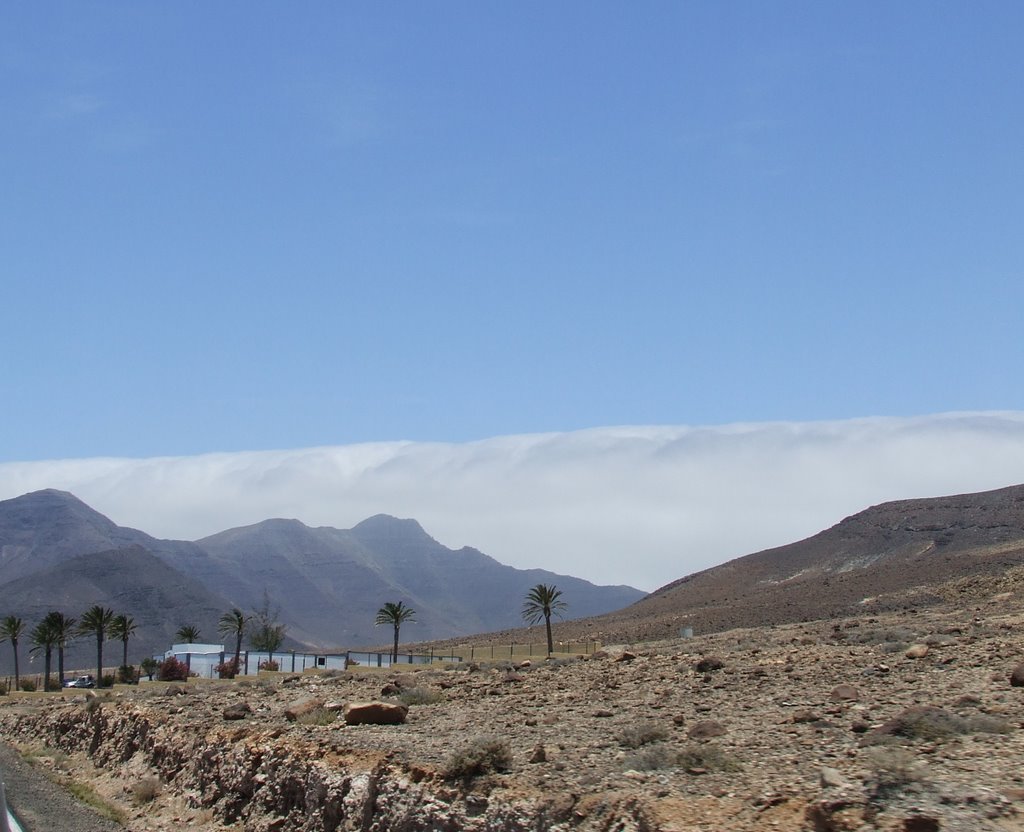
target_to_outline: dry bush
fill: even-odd
[[[742,766],[736,758],[714,745],[708,744],[688,746],[677,754],[677,766],[689,770],[701,770],[711,772],[734,772],[742,770]]]
[[[851,643],[866,644],[881,644],[889,642],[917,642],[917,633],[905,627],[894,627],[881,629],[868,629],[846,636]]]
[[[397,698],[399,702],[407,706],[436,704],[442,700],[442,694],[435,689],[424,686],[417,686],[406,689],[400,692]]]
[[[741,770],[742,766],[736,758],[716,746],[709,744],[687,746],[680,750],[671,749],[662,744],[645,748],[624,760],[624,766],[627,770],[644,771],[680,768],[690,773],[721,772],[736,772]]]
[[[952,712],[933,706],[915,706],[905,710],[879,728],[864,737],[862,743],[866,745],[881,745],[894,742],[899,738],[922,741],[939,742],[961,735],[977,733],[1008,733],[1012,727],[1006,722],[997,718],[981,714],[964,717]]]
[[[337,713],[325,708],[318,708],[301,714],[295,720],[297,724],[306,725],[324,726],[334,723],[337,717]]]
[[[512,754],[507,740],[492,736],[482,736],[474,739],[462,748],[453,752],[448,759],[444,768],[445,776],[452,779],[473,777],[491,772],[507,772],[512,765]]]
[[[922,780],[923,770],[912,753],[902,748],[882,748],[869,749],[865,756],[872,775],[875,793],[883,793],[899,791],[911,784]]]
[[[618,739],[621,746],[635,749],[645,745],[664,740],[668,737],[668,730],[657,722],[646,721],[627,726],[620,731]]]
[[[160,783],[158,779],[154,777],[146,777],[134,783],[131,788],[132,801],[136,806],[140,806],[146,803],[152,802],[160,793]]]
[[[623,763],[625,770],[642,771],[649,771],[675,768],[678,755],[662,745],[644,748],[639,752],[625,758]]]

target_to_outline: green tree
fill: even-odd
[[[406,622],[415,622],[415,610],[405,606],[403,602],[386,602],[383,607],[378,610],[375,620],[375,625],[389,625],[393,627],[393,640],[392,663],[397,663],[399,643],[399,636],[401,625]]]
[[[97,651],[97,668],[96,681],[97,687],[102,686],[103,674],[103,644],[110,630],[115,615],[113,611],[100,605],[95,605],[84,613],[78,626],[78,634],[95,636]]]
[[[137,626],[133,618],[125,614],[121,614],[114,617],[110,627],[109,634],[110,638],[121,641],[123,646],[122,667],[128,667],[128,643],[131,636],[135,633]]]
[[[8,615],[0,621],[0,643],[7,641],[11,642],[14,655],[14,686],[17,691],[20,687],[19,658],[18,648],[19,640],[24,632],[25,627],[22,619],[12,615]]]
[[[140,672],[148,676],[149,681],[152,681],[153,675],[159,666],[159,663],[152,657],[147,656],[140,661]]]
[[[189,644],[197,642],[201,636],[198,628],[192,625],[185,625],[176,630],[175,637],[184,643],[189,643]]]
[[[553,653],[553,643],[551,625],[551,616],[556,615],[562,619],[562,614],[567,608],[567,603],[559,599],[563,593],[553,585],[538,584],[529,590],[526,596],[522,610],[522,617],[529,625],[537,624],[543,620],[546,626],[547,646],[548,654]]]
[[[280,607],[272,607],[268,594],[265,589],[262,605],[253,612],[251,620],[254,626],[250,629],[250,644],[254,650],[268,653],[268,663],[273,661],[273,654],[283,643],[287,630],[285,625],[279,622]]]
[[[237,675],[240,665],[240,652],[245,629],[249,619],[239,608],[233,608],[232,610],[223,614],[220,618],[218,624],[218,632],[226,638],[231,637],[235,638],[235,649],[233,667]]]
[[[65,649],[73,639],[76,632],[76,620],[58,611],[50,611],[45,618],[56,635],[56,645],[58,664],[58,677],[62,686],[64,681],[64,659]]]
[[[48,616],[36,624],[30,634],[30,639],[33,646],[30,651],[33,655],[43,650],[44,656],[44,678],[43,691],[49,691],[51,686],[51,679],[52,653],[57,644],[59,636],[53,627],[53,623]]]

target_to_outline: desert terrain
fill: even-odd
[[[1024,659],[1024,609],[1018,584],[1009,579],[959,588],[956,603],[829,620],[726,631],[685,639],[611,645],[591,656],[433,667],[406,673],[273,674],[254,679],[117,687],[114,691],[0,697],[0,735],[39,771],[89,793],[133,832],[182,829],[211,830],[573,830],[956,830],[1024,830],[1024,686],[1019,667]],[[409,702],[404,725],[347,725],[340,711],[344,704],[375,700]]]

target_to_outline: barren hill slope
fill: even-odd
[[[871,507],[814,536],[792,544],[755,553],[670,583],[628,608],[577,624],[606,635],[633,633],[633,638],[666,637],[687,626],[702,632],[738,627],[788,623],[936,603],[941,585],[970,576],[998,574],[1024,563],[1024,484],[988,492],[892,502]]]

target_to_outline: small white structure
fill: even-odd
[[[225,648],[223,644],[190,643],[172,644],[171,649],[164,654],[164,659],[173,657],[187,665],[190,672],[204,678],[214,678],[217,674],[215,668],[225,660]]]

